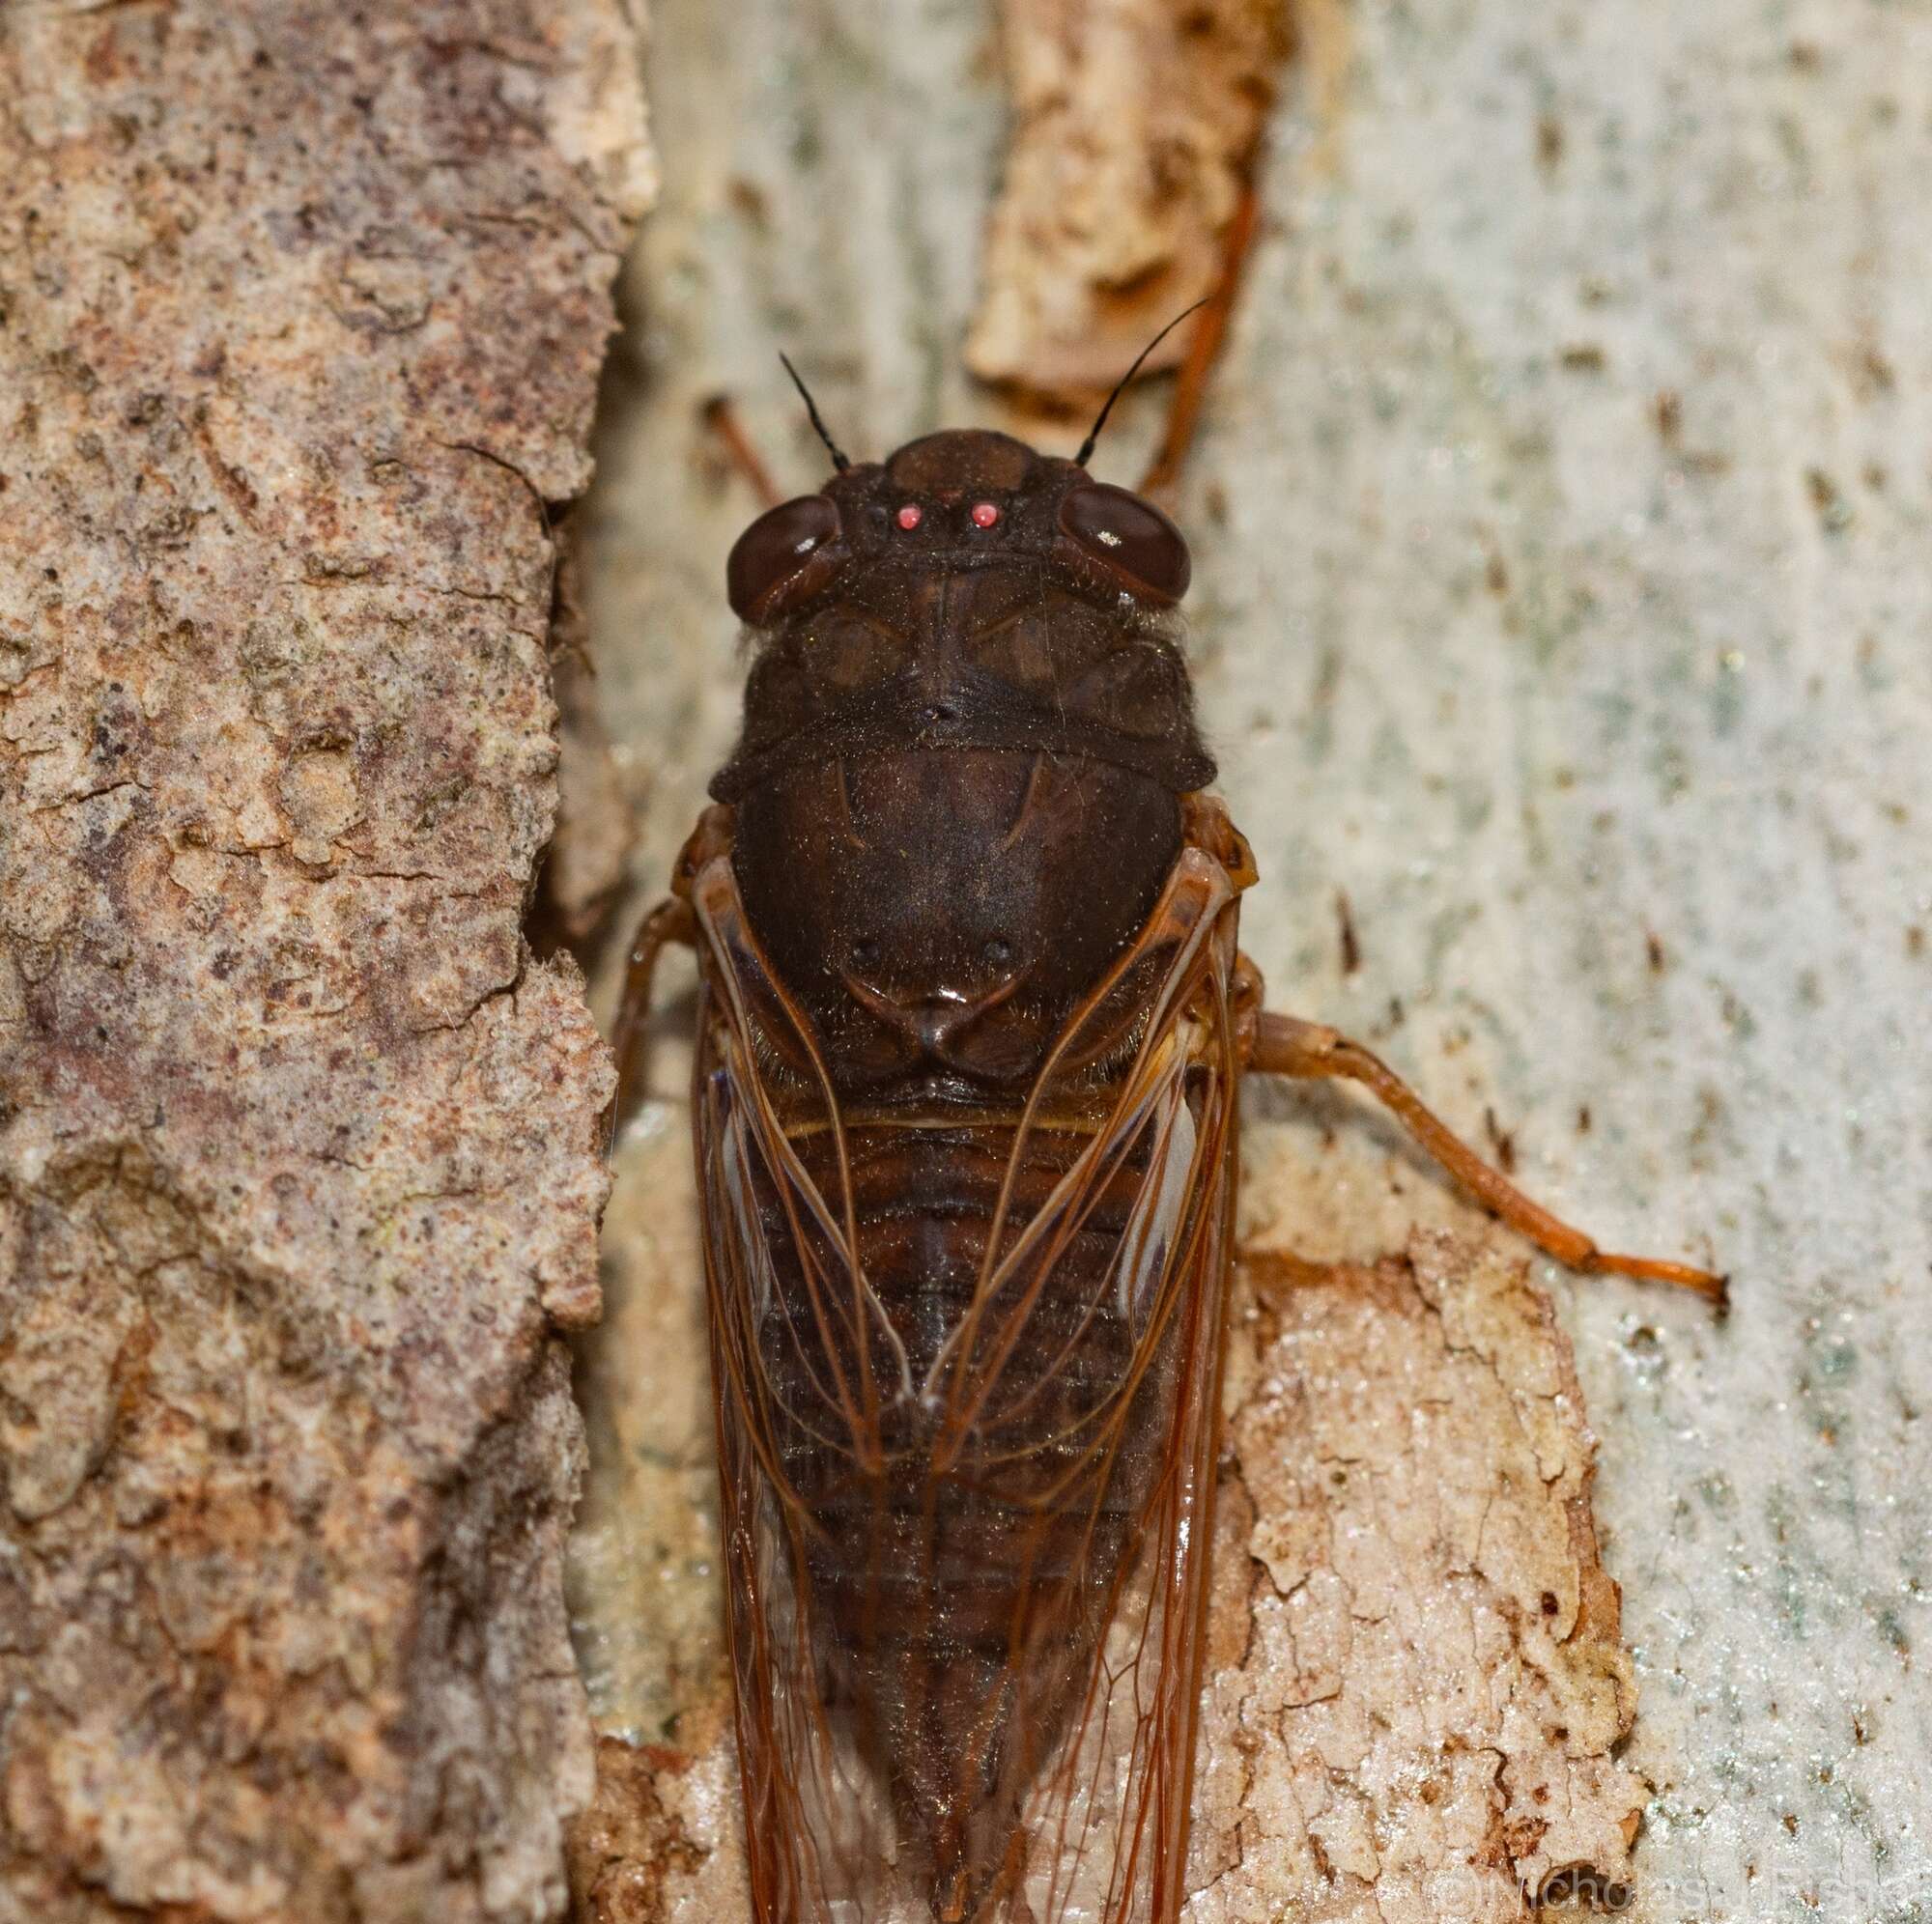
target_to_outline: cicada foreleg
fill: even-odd
[[[1249,176],[1243,183],[1224,239],[1220,275],[1197,321],[1179,372],[1163,434],[1139,485],[1141,493],[1161,501],[1177,488],[1197,430],[1208,381],[1221,350],[1259,222],[1259,195],[1251,158]]]
[[[665,948],[674,942],[696,950],[698,939],[697,922],[689,899],[692,882],[706,861],[730,845],[731,810],[715,806],[705,809],[678,856],[669,894],[648,910],[633,938],[612,1035],[617,1073],[616,1090],[604,1118],[607,1153],[618,1128],[635,1113],[647,1088],[651,1004],[657,964]]]
[[[785,497],[741,421],[730,396],[722,392],[711,396],[702,406],[702,419],[718,442],[727,464],[747,481],[763,509],[771,509]]]
[[[633,940],[612,1037],[617,1072],[616,1090],[607,1118],[607,1144],[614,1139],[617,1128],[636,1111],[647,1085],[651,1004],[656,967],[665,946],[674,942],[696,948],[696,923],[690,903],[674,895],[662,899],[646,914]]]
[[[1699,1293],[1722,1309],[1728,1300],[1726,1278],[1676,1261],[1603,1252],[1593,1239],[1532,1201],[1450,1130],[1399,1076],[1368,1049],[1328,1028],[1272,1012],[1259,1012],[1254,1020],[1245,1066],[1250,1071],[1306,1079],[1330,1078],[1357,1082],[1377,1095],[1435,1160],[1475,1197],[1550,1256],[1576,1269],[1667,1283]]]

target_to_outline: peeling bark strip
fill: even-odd
[[[1644,1785],[1611,1758],[1635,1710],[1630,1660],[1620,1642],[1618,1590],[1600,1563],[1589,1503],[1593,1450],[1568,1344],[1520,1262],[1439,1232],[1417,1232],[1406,1256],[1366,1269],[1260,1257],[1244,1266],[1231,1339],[1224,1461],[1195,1805],[1187,1924],[1272,1924],[1285,1916],[1361,1924],[1497,1924],[1525,1918],[1562,1873],[1589,1872],[1585,1889],[1626,1886]],[[597,1803],[572,1846],[581,1924],[654,1924],[743,1916],[745,1898],[734,1756],[722,1704],[708,1699],[686,1712],[687,1755],[602,1740]]]
[[[1568,1344],[1520,1262],[1432,1231],[1373,1269],[1315,1267],[1262,1256],[1247,1264],[1229,1354],[1230,1463],[1222,1487],[1194,1842],[1190,1924],[1237,1924],[1288,1914],[1372,1924],[1522,1919],[1557,1872],[1583,1866],[1625,1887],[1644,1786],[1610,1758],[1635,1712],[1631,1662],[1620,1642],[1618,1591],[1600,1564],[1589,1500],[1594,1450]]]
[[[967,364],[980,378],[1060,399],[1109,388],[1163,322],[1212,289],[1221,270],[1223,242],[1251,165],[1289,33],[1284,0],[1003,0],[1002,45],[1016,126],[987,240],[983,300],[967,346]],[[1150,356],[1149,372],[1179,364],[1188,346],[1183,330]]]
[[[594,1316],[605,1057],[571,967],[530,964],[520,923],[555,808],[556,722],[546,653],[553,556],[545,505],[578,493],[617,256],[649,193],[630,24],[616,0],[489,0],[367,8],[161,0],[128,7],[14,7],[0,31],[0,1914],[50,1919],[539,1920],[562,1903],[560,1826],[590,1789],[590,1733],[565,1633],[557,1562],[582,1448],[556,1327]]]

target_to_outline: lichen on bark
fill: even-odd
[[[590,1731],[563,1624],[558,1562],[582,1448],[559,1330],[594,1316],[606,1059],[571,963],[533,964],[521,926],[556,807],[557,718],[550,688],[551,507],[581,491],[612,272],[650,190],[630,20],[615,0],[401,7],[183,5],[15,8],[0,27],[0,1913],[56,1919],[541,1919],[562,1903],[561,1826],[590,1788]]]

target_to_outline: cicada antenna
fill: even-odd
[[[850,467],[849,459],[832,439],[810,391],[797,370],[786,354],[781,350],[779,357],[805,403],[812,427],[830,453],[836,471],[842,473]]]
[[[1179,324],[1208,304],[1212,295],[1203,297],[1178,314],[1147,344],[1106,399],[1092,428],[1074,459],[1074,466],[1084,467],[1092,455],[1115,403],[1132,381],[1147,358]]]

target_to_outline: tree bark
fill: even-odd
[[[521,925],[556,809],[557,721],[548,661],[555,510],[586,484],[589,424],[617,260],[651,190],[630,22],[616,0],[362,8],[157,4],[15,7],[0,30],[0,1441],[6,1476],[0,1580],[0,1914],[55,1919],[539,1920],[559,1909],[561,1827],[590,1789],[590,1732],[561,1611],[559,1560],[582,1451],[561,1331],[594,1318],[606,1058],[570,962],[533,963]]]
[[[1050,400],[1072,402],[1106,393],[1167,321],[1213,290],[1221,273],[1223,247],[1247,184],[1289,34],[1289,8],[1278,0],[1009,0],[1001,9],[1001,50],[1013,122],[999,195],[987,221],[982,296],[964,350],[967,366],[981,379]],[[1178,330],[1147,355],[1148,371],[1176,366],[1189,338]]]

